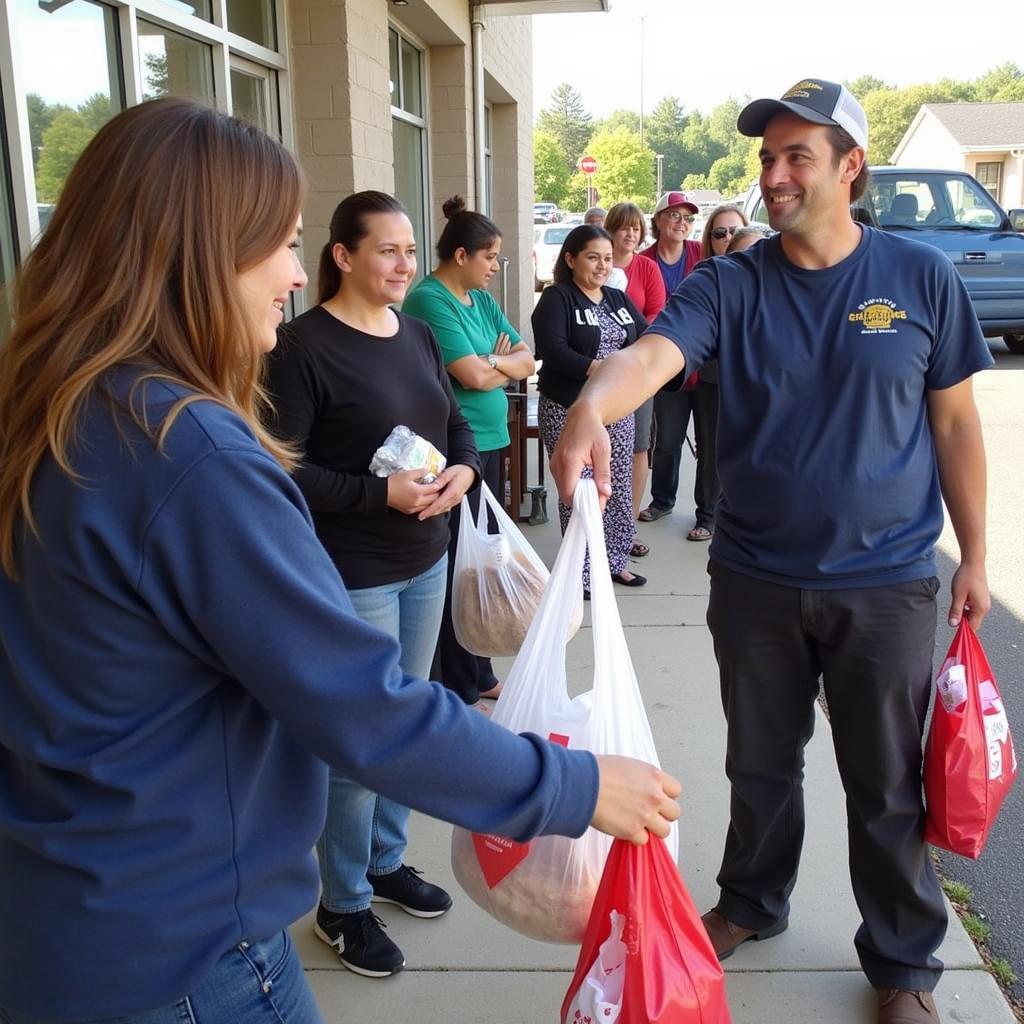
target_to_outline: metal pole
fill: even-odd
[[[483,46],[482,37],[484,29],[480,3],[473,3],[471,25],[474,134],[474,154],[476,199],[475,208],[478,212],[485,212],[486,181],[485,136],[485,112]]]
[[[656,199],[661,196],[663,189],[663,166],[664,154],[656,154]]]
[[[508,278],[508,270],[510,261],[508,257],[502,256],[499,259],[500,269],[499,294],[500,302],[500,307],[503,313],[507,316]]]
[[[639,126],[640,144],[642,149],[644,145],[644,92],[645,44],[645,23],[646,15],[640,17],[641,32],[640,59],[640,99]]]

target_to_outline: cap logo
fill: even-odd
[[[783,95],[782,99],[801,98],[809,98],[809,90],[823,91],[822,86],[818,83],[813,81],[805,80],[795,85]]]

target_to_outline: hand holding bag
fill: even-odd
[[[602,517],[593,480],[582,480],[576,488],[573,511],[545,594],[492,715],[492,721],[516,732],[533,732],[572,748],[629,756],[658,765],[657,754],[618,613],[605,549]],[[456,879],[478,905],[511,928],[543,941],[578,943],[582,940],[612,839],[590,827],[579,839],[548,835],[523,844],[498,836],[472,834],[456,827],[452,843],[452,864]],[[592,561],[591,602],[594,654],[593,689],[570,699],[568,692],[565,658],[566,636],[582,594],[581,572],[588,544]],[[669,845],[673,859],[677,849],[677,831],[673,824]]]
[[[462,497],[459,535],[453,572],[452,621],[457,640],[464,649],[482,657],[514,656],[519,652],[544,593],[549,577],[547,568],[518,528],[482,481],[476,523],[466,496]],[[564,639],[571,639],[583,621],[581,601]],[[497,520],[499,533],[488,533],[488,508]]]
[[[653,837],[641,848],[621,839],[614,841],[594,905],[573,978],[562,1005],[560,1024],[730,1024],[723,972],[697,910],[663,841]]]
[[[924,783],[927,812],[925,841],[973,860],[980,855],[1001,806],[1017,775],[1017,760],[999,690],[981,644],[965,616],[960,623],[936,682],[936,699],[925,753]]]

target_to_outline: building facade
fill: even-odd
[[[10,284],[17,265],[45,225],[73,161],[102,124],[124,107],[164,94],[192,95],[259,124],[295,152],[306,172],[310,189],[305,209],[304,260],[312,281],[333,208],[344,195],[367,187],[395,193],[408,208],[416,232],[422,273],[430,269],[444,199],[457,192],[500,224],[509,261],[506,284],[494,283],[514,325],[528,327],[532,298],[532,18],[512,4],[470,6],[469,0],[4,0],[0,20],[0,335],[9,325]],[[314,303],[315,282],[296,306]]]
[[[998,103],[935,103],[922,105],[892,155],[891,164],[903,167],[930,167],[967,172],[975,177],[1004,209],[1024,208],[1024,102],[1002,102]]]

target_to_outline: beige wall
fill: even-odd
[[[293,104],[296,150],[308,177],[309,194],[304,211],[304,258],[311,280],[307,304],[315,301],[316,262],[321,248],[327,238],[331,214],[341,197],[352,192],[370,188],[392,191],[394,184],[390,109],[387,7],[381,0],[288,0],[290,82]]]
[[[392,192],[394,179],[389,87],[388,16],[425,50],[429,176],[428,203],[433,236],[420,242],[425,264],[434,262],[433,246],[444,223],[440,204],[451,194],[463,194],[470,206],[476,208],[470,14],[469,0],[430,0],[396,9],[384,0],[288,0],[290,84],[293,104],[296,149],[310,180],[305,214],[305,261],[312,280],[334,207],[343,195],[370,187]],[[508,314],[513,323],[529,337],[529,314],[532,309],[532,37],[530,17],[485,17],[484,54],[486,99],[492,104],[493,214],[504,235],[503,254],[510,258]],[[314,302],[315,286],[311,286],[306,301]]]

